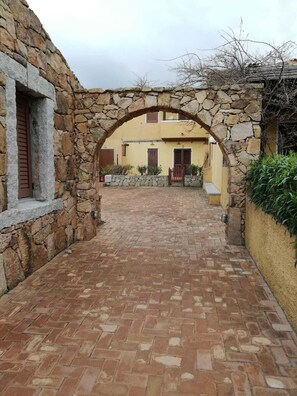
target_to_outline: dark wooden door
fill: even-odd
[[[152,166],[157,167],[158,165],[158,149],[152,148],[154,149],[149,148],[148,151],[148,166]]]
[[[106,166],[109,165],[113,165],[114,163],[114,150],[112,149],[101,149],[99,153],[99,169],[101,169]]]
[[[191,163],[191,149],[174,149],[174,167],[178,165],[185,166],[190,165]]]

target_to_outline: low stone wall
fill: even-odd
[[[186,175],[185,178],[185,187],[202,187],[202,177],[200,176],[194,176]]]
[[[168,176],[150,175],[139,176],[119,175],[112,175],[110,183],[107,183],[107,185],[119,187],[129,187],[127,186],[136,187],[168,187]],[[197,176],[193,176],[185,175],[185,187],[201,187],[202,185],[201,177]]]
[[[246,246],[273,292],[278,301],[284,310],[289,320],[295,329],[297,329],[297,269],[294,265],[297,253],[294,247],[295,238],[290,236],[286,228],[279,224],[277,224],[273,218],[255,207],[253,203],[247,201],[246,210],[246,239],[245,237]]]

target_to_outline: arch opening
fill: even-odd
[[[191,88],[187,89],[175,88],[169,89],[163,88],[127,89],[112,91],[93,90],[78,93],[76,106],[79,111],[76,124],[78,153],[80,153],[78,179],[83,182],[78,184],[78,196],[83,208],[87,206],[84,201],[82,187],[96,191],[95,197],[99,195],[96,185],[96,173],[95,160],[99,150],[103,145],[107,138],[111,138],[115,131],[129,121],[145,114],[158,111],[166,113],[179,114],[198,124],[210,137],[214,138],[218,152],[221,152],[222,161],[225,166],[228,189],[228,197],[226,206],[229,216],[229,222],[227,226],[228,241],[235,244],[242,244],[244,227],[245,193],[245,175],[251,160],[256,159],[260,151],[259,121],[260,97],[256,88],[251,85],[246,87],[242,86],[204,88],[198,89]],[[80,202],[78,202],[78,215],[85,221],[89,214],[81,213],[79,208]],[[248,105],[253,98],[253,107]],[[90,205],[94,207],[91,199]]]

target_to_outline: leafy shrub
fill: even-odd
[[[162,171],[162,167],[160,166],[153,166],[151,165],[147,167],[147,174],[150,175],[159,175]]]
[[[140,165],[142,166],[137,166],[137,170],[141,175],[141,176],[145,175],[147,168],[145,165]]]
[[[272,215],[277,222],[283,225],[287,228],[291,235],[297,235],[297,153],[291,153],[288,155],[276,155],[267,157],[265,156],[253,163],[247,175],[249,193],[252,201],[265,212]]]
[[[101,175],[105,175],[109,174],[114,175],[127,175],[129,171],[133,168],[133,166],[129,164],[125,165],[107,165],[100,170]]]
[[[186,167],[186,174],[189,175],[196,176],[201,174],[201,170],[202,168],[197,165],[193,164],[191,164]]]

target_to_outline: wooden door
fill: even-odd
[[[157,167],[158,165],[158,149],[152,148],[154,149],[149,148],[148,151],[148,166],[152,166]]]
[[[174,149],[174,167],[179,165],[180,166],[186,166],[191,164],[191,149]]]
[[[99,169],[101,169],[106,166],[109,165],[113,165],[114,163],[114,150],[112,149],[101,149],[99,153]]]

